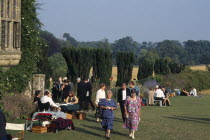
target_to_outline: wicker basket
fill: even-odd
[[[84,112],[79,112],[77,115],[77,119],[81,120],[85,120],[86,118],[86,113]]]
[[[35,133],[47,133],[47,127],[37,126],[35,126],[32,128],[32,132]]]

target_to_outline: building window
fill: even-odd
[[[20,2],[19,0],[0,0],[0,13],[0,24],[1,22],[0,31],[0,47],[4,50],[11,50],[15,49],[20,48],[21,44],[20,45],[21,41],[21,17],[18,15],[21,15],[20,10],[19,8],[21,7]]]
[[[1,48],[4,49],[6,48],[6,43],[5,45],[6,41],[6,21],[1,21]]]
[[[14,26],[13,33],[13,48],[20,48],[20,23],[15,22],[13,28]]]
[[[10,18],[10,0],[7,0],[7,18]]]
[[[4,2],[6,1],[2,0],[1,1],[1,17],[4,17]]]
[[[16,11],[17,9],[17,0],[13,0],[13,19],[16,19],[17,15]]]
[[[7,27],[6,25],[7,29],[6,31],[7,41],[7,47],[10,46],[10,26],[11,22],[7,22]]]

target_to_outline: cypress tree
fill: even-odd
[[[74,82],[76,82],[77,77],[79,77],[83,79],[85,78],[89,78],[90,68],[91,70],[92,65],[93,53],[92,49],[88,48],[82,48],[68,47],[64,47],[62,50],[62,52],[63,56],[66,61],[68,68],[68,78],[72,80]]]
[[[131,80],[132,76],[133,67],[134,61],[134,54],[129,52],[130,53],[126,52],[118,52],[116,56],[117,56],[116,61],[117,59],[117,86],[121,86],[122,83],[127,83]]]
[[[168,60],[166,59],[161,58],[161,59],[156,60],[155,64],[154,68],[155,66],[154,70],[155,68],[155,74],[164,75],[166,75],[170,73],[170,70]]]
[[[146,59],[145,58],[141,64],[139,64],[139,69],[137,77],[139,81],[140,80],[150,77],[151,76],[152,76],[154,69],[154,62],[152,61],[150,61]]]
[[[110,84],[110,78],[112,74],[112,54],[109,50],[100,48],[96,48],[98,49],[94,49],[93,56],[93,78],[100,83],[104,83],[109,86]]]

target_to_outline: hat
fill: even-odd
[[[156,86],[157,90],[159,87],[157,84]]]
[[[131,93],[137,93],[136,89],[131,89]]]

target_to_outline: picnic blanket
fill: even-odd
[[[73,120],[67,119],[59,118],[51,122],[51,125],[50,123],[48,130],[49,128],[49,132],[55,132],[59,130],[67,130],[65,129],[74,130],[75,129],[74,125],[72,121]]]

